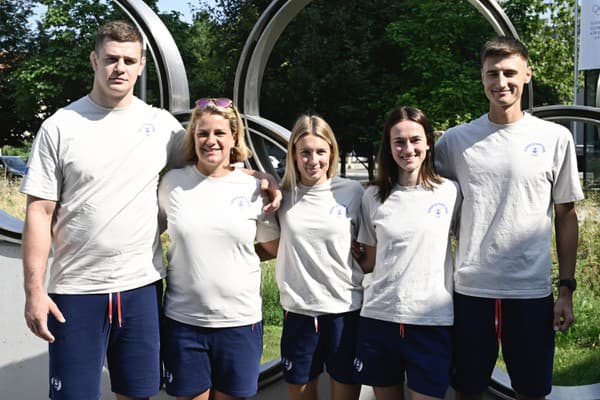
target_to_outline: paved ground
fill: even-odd
[[[280,381],[268,387],[263,389],[260,394],[252,398],[255,400],[272,400],[287,399],[289,398],[286,385]],[[330,398],[328,393],[330,389],[328,379],[320,379],[320,399],[326,399]],[[361,392],[360,400],[375,400],[375,397],[372,388],[364,386]],[[444,400],[454,400],[454,393],[450,388]],[[497,400],[497,398],[489,395],[484,400]],[[407,395],[405,398],[408,399]]]

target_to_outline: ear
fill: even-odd
[[[532,70],[531,66],[528,65],[527,67],[526,76],[527,77],[525,83],[528,84],[530,83],[532,76]]]
[[[141,76],[145,67],[146,63],[146,57],[144,56],[142,56],[140,60],[140,66],[138,72],[138,76]]]
[[[91,51],[89,57],[91,65],[95,72],[98,66],[98,57],[95,51]]]

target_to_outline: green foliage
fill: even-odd
[[[507,15],[513,23],[522,41],[528,46],[533,72],[534,105],[572,104],[573,100],[574,71],[574,61],[573,57],[574,49],[574,17],[573,2],[569,0],[555,0],[551,1],[537,0],[508,0],[500,2]]]
[[[23,133],[27,128],[27,118],[19,118],[17,114],[16,101],[17,82],[13,79],[12,75],[26,59],[26,55],[32,42],[32,36],[27,27],[27,19],[32,9],[32,0],[1,0],[0,5],[0,51],[0,128],[0,145],[18,145],[23,139]]]
[[[268,362],[280,357],[280,342],[282,330],[282,326],[268,325],[263,325],[263,352],[261,358],[261,364]]]
[[[263,304],[263,320],[265,325],[278,326],[282,325],[283,312],[279,300],[279,295],[278,288],[275,276],[275,260],[270,260],[272,261],[263,262],[261,266],[262,272],[261,293]]]
[[[9,145],[5,145],[1,147],[1,155],[20,156],[23,160],[27,160],[29,156],[31,149],[31,142],[27,142],[20,146],[17,147]]]
[[[406,58],[401,67],[401,73],[404,78],[402,92],[397,98],[396,105],[408,104],[421,108],[432,120],[435,129],[443,129],[467,120],[466,115],[479,115],[487,110],[487,101],[481,88],[478,55],[478,51],[484,41],[493,35],[493,30],[472,5],[466,2],[446,1],[429,1],[407,0],[403,3],[403,13],[386,28],[386,36],[393,42],[398,44]]]

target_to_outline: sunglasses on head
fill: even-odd
[[[196,106],[201,107],[199,108],[204,108],[212,104],[217,107],[222,108],[226,108],[232,106],[232,100],[228,98],[203,98],[196,101]]]

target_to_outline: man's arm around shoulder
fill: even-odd
[[[25,313],[25,319],[28,327],[37,336],[52,343],[55,339],[47,326],[47,318],[49,313],[53,314],[55,318],[61,322],[66,321],[56,305],[46,293],[45,284],[46,267],[51,246],[51,225],[54,211],[56,207],[56,202],[42,199],[28,195],[23,240],[24,287],[26,296]]]

